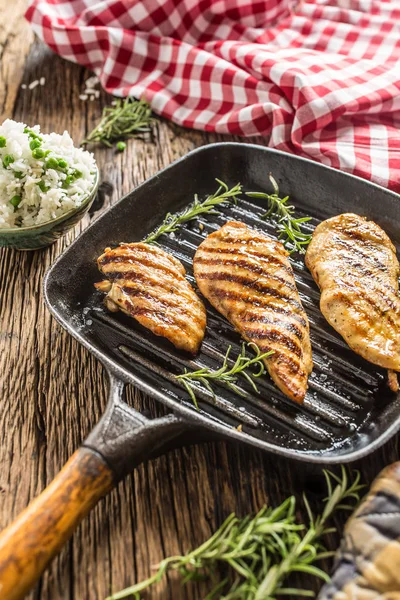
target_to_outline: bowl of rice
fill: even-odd
[[[39,124],[29,128],[26,124],[7,119],[0,127],[0,246],[26,250],[38,249],[50,245],[76,224],[89,209],[96,196],[99,178],[98,170],[93,154],[80,148],[76,148],[68,132],[44,134],[40,132]]]

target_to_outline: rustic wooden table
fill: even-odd
[[[123,154],[100,148],[95,151],[103,181],[108,183],[89,215],[73,231],[49,249],[29,253],[0,249],[0,400],[0,527],[4,527],[48,484],[95,424],[106,403],[106,379],[101,365],[72,339],[50,316],[42,296],[42,278],[48,267],[97,214],[140,183],[194,147],[221,139],[217,136],[182,129],[161,121],[155,128],[155,144],[132,140]],[[111,493],[84,521],[71,541],[52,564],[29,598],[44,600],[86,600],[99,599],[149,575],[151,567],[166,555],[180,553],[204,541],[232,510],[242,515],[260,508],[266,501],[276,504],[292,493],[299,494],[305,488],[312,492],[308,476],[296,467],[251,449],[222,443],[180,449],[140,467]],[[89,72],[56,56],[35,38],[23,18],[24,0],[2,3],[0,29],[0,111],[3,116],[33,124],[40,123],[44,131],[69,131],[77,144],[97,119],[109,98],[104,93],[93,103],[78,99]],[[396,439],[359,465],[368,484],[382,467],[398,458],[398,448]],[[172,579],[148,596],[157,599],[198,599],[202,597],[201,587],[182,588]],[[150,400],[131,389],[128,394],[136,406],[158,411]],[[45,76],[46,84],[31,91],[21,89],[21,84],[30,82]],[[303,577],[304,588],[318,589],[318,583]],[[334,535],[329,542],[332,548],[339,542]]]

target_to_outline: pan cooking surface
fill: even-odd
[[[374,219],[389,233],[396,244],[396,214],[388,218],[376,196],[381,194],[384,205],[397,207],[395,195],[357,179],[351,178],[306,161],[258,147],[241,144],[217,144],[193,153],[134,191],[86,231],[53,268],[46,282],[46,291],[53,313],[60,320],[109,366],[118,365],[125,377],[168,404],[195,410],[187,393],[174,379],[174,375],[204,366],[220,367],[228,346],[232,346],[231,357],[235,358],[240,351],[242,340],[230,324],[205,301],[207,312],[207,332],[199,355],[194,358],[176,350],[169,342],[152,334],[126,315],[108,312],[103,305],[103,294],[93,289],[93,283],[102,279],[94,261],[107,245],[140,240],[161,222],[166,212],[179,210],[192,201],[196,192],[203,196],[216,190],[215,177],[223,178],[231,187],[240,179],[246,191],[272,191],[267,177],[270,170],[280,184],[281,194],[289,193],[299,216],[313,216],[305,228],[311,232],[321,220],[344,211],[354,211]],[[371,447],[398,426],[400,398],[387,389],[385,371],[368,363],[349,349],[343,340],[327,323],[319,310],[319,291],[304,264],[304,257],[296,254],[291,259],[300,296],[310,321],[314,366],[304,404],[299,406],[284,396],[266,375],[257,381],[258,395],[244,379],[239,379],[244,395],[240,396],[222,386],[216,387],[216,397],[200,389],[197,393],[201,415],[229,432],[241,425],[244,433],[243,438],[279,452],[293,451],[298,455],[348,458],[353,452]],[[273,223],[260,219],[265,209],[261,202],[243,195],[236,206],[220,207],[220,215],[204,215],[175,233],[158,239],[161,247],[176,256],[186,268],[188,280],[196,287],[192,267],[194,253],[202,240],[229,220],[239,220],[276,238]]]

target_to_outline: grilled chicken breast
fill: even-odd
[[[246,340],[255,343],[262,353],[273,350],[274,354],[265,359],[266,366],[273,380],[280,390],[290,398],[301,403],[306,393],[308,376],[312,369],[312,360],[308,320],[301,303],[295,283],[292,269],[289,263],[288,254],[282,244],[254,230],[239,222],[228,222],[222,228],[208,236],[199,247],[194,258],[194,272],[199,289],[212,305],[228,319]]]
[[[106,305],[112,311],[121,310],[135,319],[142,325],[150,330],[156,335],[165,337],[178,348],[196,354],[204,337],[206,322],[206,314],[204,306],[185,277],[185,270],[180,261],[158,247],[143,243],[120,244],[116,249],[107,248],[98,259],[98,266],[101,272],[110,279],[95,285],[98,289],[107,292]]]
[[[347,213],[331,218],[319,224],[315,230],[306,254],[306,263],[321,291],[320,307],[322,313],[335,330],[340,333],[351,349],[372,363],[394,371],[400,371],[400,304],[398,279],[400,271],[395,249],[386,233],[375,223],[355,214]],[[395,388],[395,382],[391,382],[391,388]]]

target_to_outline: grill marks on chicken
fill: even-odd
[[[156,335],[165,337],[178,348],[193,354],[197,353],[204,336],[206,324],[206,314],[204,306],[185,277],[185,270],[181,262],[160,248],[143,243],[120,244],[116,249],[107,248],[97,261],[99,269],[109,280],[95,285],[98,289],[107,292],[106,305],[111,311],[121,310],[136,319],[140,324],[149,329]]]
[[[375,223],[355,214],[347,213],[328,219],[317,226],[306,254],[306,263],[321,291],[320,308],[326,319],[344,339],[351,349],[372,363],[393,371],[400,371],[400,304],[398,279],[400,270],[395,248],[386,233]],[[395,374],[389,374],[390,388],[395,389]]]
[[[255,343],[261,352],[274,351],[264,362],[274,382],[282,392],[295,401],[302,402],[306,393],[308,376],[312,369],[312,361],[308,319],[302,306],[296,287],[292,269],[289,263],[288,254],[281,243],[273,240],[239,222],[229,222],[217,231],[209,235],[199,247],[194,258],[194,272],[199,289],[215,308],[227,318],[247,341]]]

